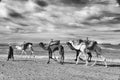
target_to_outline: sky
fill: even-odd
[[[20,0],[7,0],[0,3],[0,42],[23,42],[24,40],[33,42],[48,41],[51,39],[58,39],[64,42],[69,40],[80,39],[86,39],[87,36],[91,40],[95,40],[99,42],[97,43],[106,43],[119,44],[120,42],[120,36],[119,38],[120,32],[120,27],[119,21],[120,11],[120,7],[117,6],[117,4],[109,3],[88,3],[90,4],[84,3],[85,4],[81,3],[80,4],[76,3],[61,3],[55,2],[44,0],[46,1],[41,2],[38,0]]]

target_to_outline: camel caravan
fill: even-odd
[[[88,38],[85,40],[80,39],[76,40],[71,40],[65,43],[70,49],[76,51],[76,55],[75,60],[77,65],[78,64],[80,59],[83,60],[81,57],[81,55],[84,55],[85,65],[88,66],[88,63],[91,62],[92,56],[94,52],[96,56],[96,58],[101,58],[104,63],[105,67],[107,67],[107,64],[106,59],[102,54],[102,50],[98,44],[97,41],[88,40]],[[61,64],[64,64],[65,56],[64,54],[65,50],[64,52],[64,47],[61,43],[60,40],[56,40],[50,39],[52,40],[48,43],[41,42],[39,43],[39,47],[40,47],[44,50],[48,51],[48,59],[47,64],[49,64],[51,59],[52,59],[59,62]],[[31,57],[34,53],[33,47],[33,43],[27,42],[27,43],[25,42],[21,45],[16,45],[15,48],[16,49],[21,51],[21,55],[25,54],[26,55],[27,55],[26,51],[28,50],[30,51],[30,55]],[[14,60],[13,51],[13,49],[10,48],[12,48],[10,45],[8,57],[7,61],[8,60],[11,58]],[[59,56],[58,59],[57,59],[55,55],[56,53],[54,52],[58,51],[59,52]],[[90,66],[94,66],[97,62],[97,59],[95,59],[95,62]],[[12,50],[12,52],[10,51]],[[57,60],[59,59],[59,61]],[[35,55],[34,56],[35,58]]]

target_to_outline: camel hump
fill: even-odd
[[[97,43],[97,41],[90,41],[88,47],[89,49],[93,49],[94,47]]]
[[[33,43],[27,42],[26,45],[33,45]]]
[[[60,45],[60,40],[53,40],[55,41],[51,41],[50,44],[51,45]]]
[[[27,49],[27,47],[32,47],[33,43],[28,42],[23,45],[23,50]]]
[[[84,41],[81,39],[78,40],[79,44],[80,43]]]

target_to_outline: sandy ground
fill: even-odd
[[[76,65],[73,59],[65,59],[65,63],[66,64],[62,65],[55,61],[51,60],[51,63],[49,64],[45,63],[47,62],[47,57],[43,57],[38,59],[39,58],[32,58],[18,57],[15,56],[15,61],[6,61],[6,57],[1,57],[0,60],[0,80],[119,80],[120,74],[120,63],[116,63],[110,62],[108,64],[108,68],[105,68],[103,64],[103,63],[100,62],[96,65],[92,67],[93,66],[85,66],[83,61],[80,61],[78,65]],[[89,64],[90,65],[92,62]]]
[[[107,58],[108,68],[105,68],[103,63],[102,62],[98,62],[97,65],[93,66],[94,67],[90,66],[93,62],[89,63],[89,65],[87,66],[85,66],[85,62],[80,60],[78,65],[76,65],[74,60],[75,56],[75,52],[71,50],[66,46],[64,46],[65,50],[65,61],[64,65],[62,65],[57,62],[53,60],[51,60],[50,64],[47,64],[48,56],[46,55],[48,55],[47,51],[42,50],[40,47],[34,47],[35,53],[35,58],[28,58],[28,55],[27,58],[23,55],[24,56],[20,56],[20,52],[15,50],[14,54],[15,60],[16,61],[6,61],[7,59],[7,46],[1,46],[0,51],[0,80],[120,80],[120,57],[119,53],[120,53],[119,49],[114,48],[112,47],[114,46],[110,46],[110,48],[104,48],[103,51],[103,55]],[[57,52],[55,52],[56,56],[58,55]],[[93,54],[93,60],[95,59]],[[118,48],[118,46],[116,47]]]

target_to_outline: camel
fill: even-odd
[[[68,42],[66,43],[70,49],[76,51],[76,56],[75,61],[77,61],[77,58],[80,52],[80,49],[76,49],[71,45],[72,44]],[[90,62],[91,62],[91,58],[92,58],[91,52],[87,52],[88,56],[87,60]],[[80,39],[76,41],[78,42],[77,43],[79,44],[84,41],[81,39]],[[81,57],[80,59],[82,60]],[[74,41],[73,42],[74,44]]]
[[[28,48],[31,53],[32,56],[34,52],[33,47],[33,43],[28,42],[26,43],[25,43],[21,46],[17,46],[19,45],[15,46],[16,49],[22,51],[21,56],[23,54],[27,55],[26,49],[27,50]]]
[[[86,41],[84,41],[77,45],[75,45],[73,41],[69,41],[69,42],[72,46],[74,49],[80,50],[80,52],[77,58],[76,64],[78,64],[79,60],[79,58],[81,55],[82,53],[84,55],[86,63],[85,65],[87,66],[88,65],[87,56],[87,51],[94,52],[96,53],[96,56],[98,59],[99,55],[101,59],[102,58],[104,62],[106,68],[107,66],[106,59],[102,54],[102,50],[98,45],[96,41],[91,41],[88,43],[92,46],[86,45]],[[97,63],[97,59],[96,59],[94,63],[91,65],[93,66]]]
[[[50,62],[50,59],[54,59],[53,60],[55,59],[53,58],[52,57],[53,52],[58,51],[59,51],[60,59],[60,63],[63,64],[64,62],[64,47],[63,46],[58,43],[60,42],[57,42],[51,45],[46,44],[46,43],[41,42],[40,41],[39,46],[45,50],[49,51],[48,52],[48,60],[47,64],[51,63]],[[57,43],[57,44],[56,45],[56,43]]]

